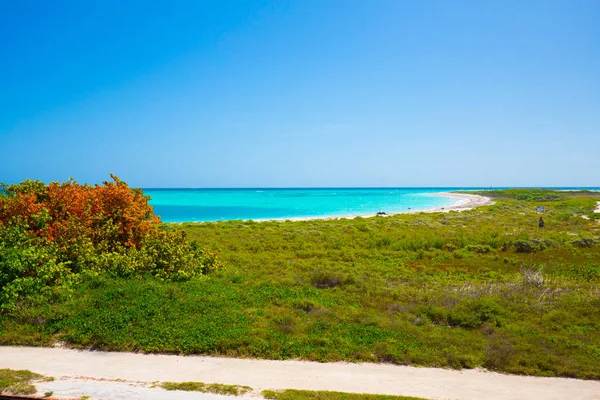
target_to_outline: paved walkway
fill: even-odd
[[[89,379],[57,379],[50,382],[44,382],[36,384],[39,394],[43,394],[48,392],[52,392],[52,398],[59,398],[79,400],[83,397],[92,400],[201,400],[225,400],[242,399],[242,397],[220,395],[194,392],[176,391],[169,391],[159,388],[153,388],[149,385],[136,382],[100,381]]]
[[[600,382],[560,378],[546,378],[506,375],[478,370],[451,370],[377,364],[325,363],[222,358],[195,356],[153,355],[84,351],[56,348],[0,347],[0,368],[25,369],[62,379],[89,378],[130,381],[133,385],[161,381],[198,381],[208,383],[236,384],[249,386],[256,390],[269,389],[292,389],[321,390],[413,396],[429,399],[492,400],[551,400],[555,399],[584,400],[600,400]]]

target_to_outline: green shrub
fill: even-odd
[[[518,253],[529,253],[534,252],[540,250],[540,248],[539,243],[534,242],[534,241],[522,239],[519,239],[514,242],[515,251]]]
[[[576,265],[572,264],[567,266],[564,270],[560,271],[563,274],[573,278],[577,280],[588,282],[596,282],[600,280],[600,265],[594,265],[588,264],[584,265],[578,264]]]
[[[483,366],[491,370],[506,370],[513,362],[515,349],[511,339],[507,332],[494,332],[489,336],[488,343],[486,347],[484,355],[485,357]]]
[[[27,234],[23,224],[12,224],[0,225],[0,310],[6,310],[15,306],[18,298],[22,296],[30,296],[34,295],[46,298],[54,293],[58,287],[66,287],[72,282],[74,275],[69,267],[69,263],[59,261],[59,250],[53,245],[40,238],[33,237]]]
[[[331,288],[342,285],[348,282],[348,278],[346,274],[338,272],[332,271],[317,270],[312,274],[310,281],[313,286],[320,289],[327,288]]]
[[[458,326],[467,329],[476,329],[482,326],[486,322],[496,326],[501,326],[507,313],[496,301],[490,298],[482,298],[473,300],[465,301],[456,306],[448,315],[448,323],[453,326]]]
[[[577,247],[591,247],[593,246],[600,241],[596,239],[587,237],[580,237],[580,238],[573,241],[570,243]]]
[[[186,280],[196,275],[205,274],[213,271],[221,265],[213,252],[203,249],[195,242],[189,242],[184,231],[173,232],[157,229],[155,234],[144,237],[140,244],[140,250],[134,253],[132,258],[136,259],[140,271],[149,273],[159,278],[169,280]]]
[[[19,298],[39,294],[42,299],[65,290],[81,277],[106,273],[117,276],[151,275],[163,280],[179,281],[211,272],[222,265],[215,253],[201,248],[197,242],[187,240],[185,232],[171,229],[163,229],[148,203],[148,198],[138,189],[132,189],[114,176],[114,182],[93,186],[79,185],[72,180],[63,184],[53,183],[47,186],[37,181],[26,181],[18,185],[4,186],[0,197],[0,310],[5,311],[15,307]]]
[[[469,251],[482,254],[493,252],[495,250],[489,245],[467,245],[466,248]]]

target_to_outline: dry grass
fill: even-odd
[[[247,386],[218,384],[218,383],[207,384],[202,382],[163,382],[160,386],[165,389],[168,390],[194,391],[206,393],[212,393],[226,395],[241,396],[253,389]]]
[[[36,393],[36,387],[31,383],[44,380],[53,380],[53,378],[44,377],[43,375],[37,374],[27,370],[22,370],[0,369],[0,393],[11,394],[19,394],[28,395]]]

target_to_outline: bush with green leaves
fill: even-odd
[[[27,233],[23,224],[12,224],[0,225],[0,306],[4,309],[14,307],[18,298],[24,294],[33,294],[44,297],[52,295],[58,287],[65,286],[72,281],[74,275],[69,267],[69,263],[60,261],[59,251],[52,243],[48,243],[43,239],[31,236]]]
[[[0,196],[0,309],[5,310],[13,308],[19,299],[33,295],[48,296],[64,290],[86,276],[107,273],[115,276],[150,275],[163,280],[179,281],[207,273],[219,267],[220,263],[215,253],[201,248],[195,241],[188,241],[183,231],[163,228],[141,190],[130,188],[122,181],[113,176],[114,181],[95,186],[81,185],[72,180],[62,184],[54,183],[47,185],[41,182],[28,180],[18,185],[2,185]]]

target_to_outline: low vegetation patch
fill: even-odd
[[[412,397],[385,395],[361,394],[327,391],[316,391],[294,390],[274,391],[266,390],[261,393],[266,399],[283,400],[426,400],[420,398]]]
[[[224,266],[207,275],[199,274],[181,281],[150,273],[121,274],[108,271],[80,279],[71,288],[72,296],[46,296],[41,290],[22,297],[0,315],[0,344],[49,345],[59,340],[77,348],[186,354],[204,354],[272,359],[298,359],[320,361],[385,362],[397,364],[452,368],[485,368],[508,373],[600,379],[600,223],[580,217],[591,213],[600,197],[599,193],[533,192],[518,190],[483,192],[497,197],[494,205],[461,212],[410,214],[376,218],[271,222],[231,221],[214,223],[161,225],[160,230],[169,233],[184,229],[187,240],[196,241],[199,248],[219,254]],[[543,200],[545,227],[539,229],[537,208]],[[31,263],[36,274],[52,263]],[[595,239],[580,246],[580,238]]]
[[[218,383],[207,384],[200,382],[163,382],[160,386],[165,389],[168,390],[195,391],[207,393],[212,393],[226,395],[242,396],[253,389],[247,386],[218,384]]]
[[[27,395],[36,393],[36,387],[31,383],[44,380],[52,380],[53,378],[44,377],[43,375],[37,374],[27,370],[22,370],[0,369],[0,393],[9,394],[22,394]]]

